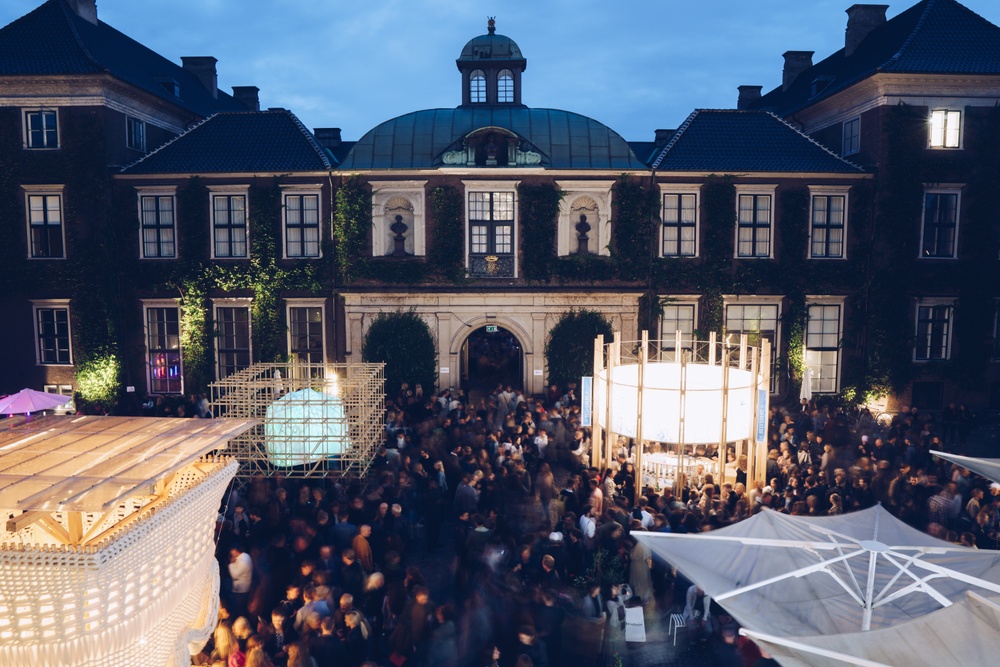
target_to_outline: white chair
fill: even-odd
[[[686,629],[687,625],[683,615],[674,613],[670,617],[668,628],[668,634],[673,634],[673,646],[676,647],[677,643],[677,631],[682,628]]]

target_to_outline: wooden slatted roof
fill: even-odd
[[[104,511],[130,496],[151,493],[155,483],[214,450],[224,448],[229,439],[250,429],[256,424],[256,420],[75,416],[53,416],[30,421],[0,432],[0,509],[7,511]]]

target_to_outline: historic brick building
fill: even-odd
[[[897,397],[933,410],[949,399],[985,406],[996,373],[997,198],[986,184],[999,154],[1000,122],[986,101],[1000,83],[999,30],[951,0],[926,0],[887,23],[876,5],[853,7],[846,49],[813,66],[808,53],[788,53],[783,87],[762,96],[759,87],[742,87],[739,110],[697,110],[676,130],[657,130],[651,142],[626,141],[610,127],[570,111],[531,108],[520,94],[527,61],[514,41],[490,28],[460,51],[454,108],[415,111],[384,122],[351,143],[333,129],[306,130],[289,110],[259,111],[217,91],[197,61],[173,68],[173,79],[203,96],[155,142],[177,136],[149,154],[129,149],[128,114],[105,101],[92,111],[112,119],[79,133],[103,149],[86,164],[70,148],[71,101],[38,107],[7,91],[0,100],[16,129],[2,151],[21,160],[50,160],[0,183],[10,260],[27,271],[3,297],[14,331],[0,375],[7,385],[72,384],[78,346],[89,358],[110,351],[121,362],[123,383],[149,393],[186,393],[253,361],[285,354],[307,362],[359,358],[368,324],[381,311],[412,308],[427,322],[437,345],[439,386],[508,381],[539,393],[546,382],[544,347],[553,326],[572,308],[596,309],[632,339],[640,328],[690,334],[722,330],[769,338],[777,348],[772,391],[793,401],[804,369],[811,369],[813,392],[831,394],[893,382],[906,389]],[[86,19],[87,4],[53,0],[0,32],[0,71],[6,91],[29,87],[39,77],[6,65],[21,33],[41,29],[28,19],[50,12],[80,34],[113,29]],[[124,74],[101,77],[166,112],[187,107],[142,86]],[[83,91],[86,78],[53,63],[51,74],[70,90]],[[45,146],[51,113],[58,117],[59,148]],[[70,204],[77,186],[101,175],[81,204]],[[51,252],[66,226],[60,261],[34,253]],[[80,262],[73,243],[101,250]],[[61,270],[78,278],[55,280]]]

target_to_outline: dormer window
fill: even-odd
[[[513,103],[514,99],[514,81],[512,71],[508,69],[504,69],[499,73],[498,80],[498,92],[497,99],[499,103]]]
[[[472,103],[486,103],[486,80],[485,73],[481,70],[477,69],[472,72],[470,76],[470,99]]]

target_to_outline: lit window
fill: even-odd
[[[217,378],[222,379],[251,365],[250,310],[247,306],[216,306],[215,313],[217,360]]]
[[[838,389],[839,355],[841,336],[841,304],[813,304],[808,306],[808,316],[805,345],[805,366],[812,371],[811,386],[814,393],[836,393]]]
[[[937,109],[931,112],[930,131],[930,146],[936,148],[956,148],[960,147],[961,111]]]
[[[310,306],[295,306],[289,305],[288,310],[289,336],[289,352],[293,362],[313,364],[321,364],[325,361],[324,354],[323,309],[320,305]]]
[[[469,234],[470,272],[477,277],[514,277],[514,192],[471,192],[469,196]]]
[[[860,148],[860,117],[845,122],[843,126],[843,132],[842,155],[846,156],[859,152]]]
[[[149,389],[151,393],[166,393],[175,394],[182,393],[182,372],[180,343],[179,308],[175,306],[146,306],[147,361],[149,369]]]
[[[914,359],[918,361],[941,360],[950,358],[950,344],[952,321],[954,308],[952,302],[942,302],[922,301],[917,304],[917,315]]]
[[[41,365],[72,365],[69,304],[67,300],[57,302],[34,302],[36,344],[36,362]]]
[[[127,143],[128,148],[140,151],[145,152],[146,148],[146,129],[145,122],[136,118],[130,117],[126,117]]]
[[[174,207],[174,195],[140,195],[142,238],[142,258],[171,258],[176,257],[176,237]]]
[[[481,70],[474,70],[470,76],[470,101],[473,103],[485,103],[487,100],[487,90],[485,73]]]
[[[25,146],[30,149],[51,149],[59,147],[58,124],[58,118],[56,110],[29,110],[24,112],[25,136]]]
[[[214,258],[244,258],[248,256],[247,235],[246,200],[245,195],[230,195],[214,194],[213,198],[213,214]]]
[[[664,195],[662,218],[662,230],[663,234],[662,249],[662,257],[692,257],[696,255],[696,194],[677,194],[669,193]]]
[[[287,194],[284,199],[285,223],[285,252],[287,258],[318,258],[320,254],[319,196],[314,194]]]
[[[26,195],[29,248],[29,257],[35,259],[61,259],[65,257],[64,244],[64,231],[62,219],[62,195],[56,193],[29,190]]]
[[[741,334],[748,334],[750,344],[757,345],[760,341],[766,339],[771,343],[771,356],[772,362],[770,391],[776,394],[779,390],[779,383],[778,364],[780,356],[778,347],[780,330],[780,308],[778,303],[749,303],[745,304],[726,304],[725,313],[725,333],[734,335],[734,340]]]
[[[814,258],[844,258],[844,250],[846,209],[846,197],[842,195],[830,195],[816,194],[812,196],[811,215],[811,233],[810,256]]]
[[[737,257],[744,258],[765,258],[770,256],[771,248],[771,195],[741,194],[738,197],[738,220]]]
[[[510,103],[514,102],[514,84],[513,73],[508,68],[500,71],[498,78],[498,94],[497,98],[499,103]]]
[[[956,254],[958,223],[959,195],[957,191],[947,192],[932,191],[925,193],[923,224],[921,239],[920,257],[927,258],[954,258]]]

